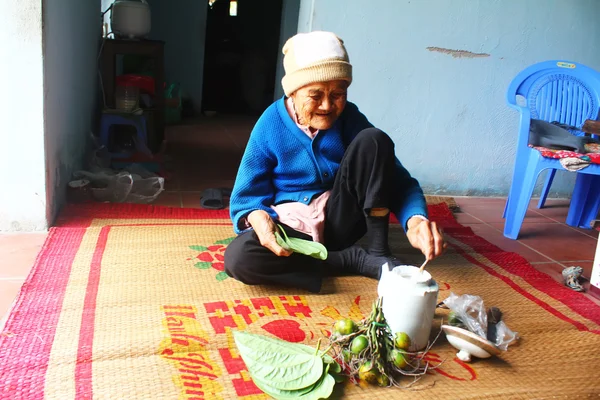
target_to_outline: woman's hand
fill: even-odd
[[[426,258],[429,261],[441,255],[446,248],[447,244],[444,239],[442,232],[435,222],[428,221],[418,217],[412,217],[408,220],[407,227],[408,227],[407,236],[409,241],[412,246],[422,251]]]
[[[278,256],[288,256],[292,254],[292,251],[282,248],[277,242],[275,235],[277,228],[275,223],[268,213],[263,210],[255,210],[250,213],[247,218],[248,222],[252,227],[256,233],[262,246],[266,247]]]

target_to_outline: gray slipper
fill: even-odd
[[[200,203],[202,208],[214,210],[224,209],[223,193],[221,189],[215,188],[208,188],[203,191]]]

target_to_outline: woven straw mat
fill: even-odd
[[[253,383],[232,339],[232,330],[239,329],[315,346],[339,317],[362,318],[369,312],[376,297],[377,281],[359,277],[327,278],[321,294],[275,287],[245,286],[223,273],[223,251],[234,236],[227,211],[188,210],[136,205],[95,205],[69,207],[51,232],[0,336],[0,399],[242,399],[253,400],[267,398]],[[520,256],[502,251],[456,223],[446,204],[430,205],[431,217],[443,226],[450,245],[447,253],[427,266],[440,287],[439,302],[451,293],[480,295],[487,306],[499,306],[509,327],[520,334],[520,342],[498,357],[462,363],[442,333],[427,358],[438,366],[409,389],[340,385],[334,392],[339,399],[486,399],[595,398],[600,392],[600,308],[584,296],[563,287],[544,274],[536,271]],[[390,229],[395,253],[418,265],[423,258],[408,246],[400,227]],[[433,329],[434,336],[448,311],[438,308]]]

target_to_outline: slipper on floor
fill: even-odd
[[[200,202],[202,208],[215,210],[224,209],[223,193],[221,189],[215,188],[209,188],[202,191],[202,196]]]
[[[232,190],[228,188],[208,188],[203,191],[200,202],[202,208],[208,209],[217,210],[225,208],[224,196],[230,196]]]

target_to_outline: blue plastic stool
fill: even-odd
[[[135,143],[136,149],[147,149],[148,144],[146,116],[141,115],[114,113],[103,113],[101,118],[100,137],[100,141],[109,151],[110,156],[114,158],[129,158],[134,152],[113,152],[110,145],[111,141],[111,137],[110,128],[115,125],[122,125],[131,126],[136,129]]]

